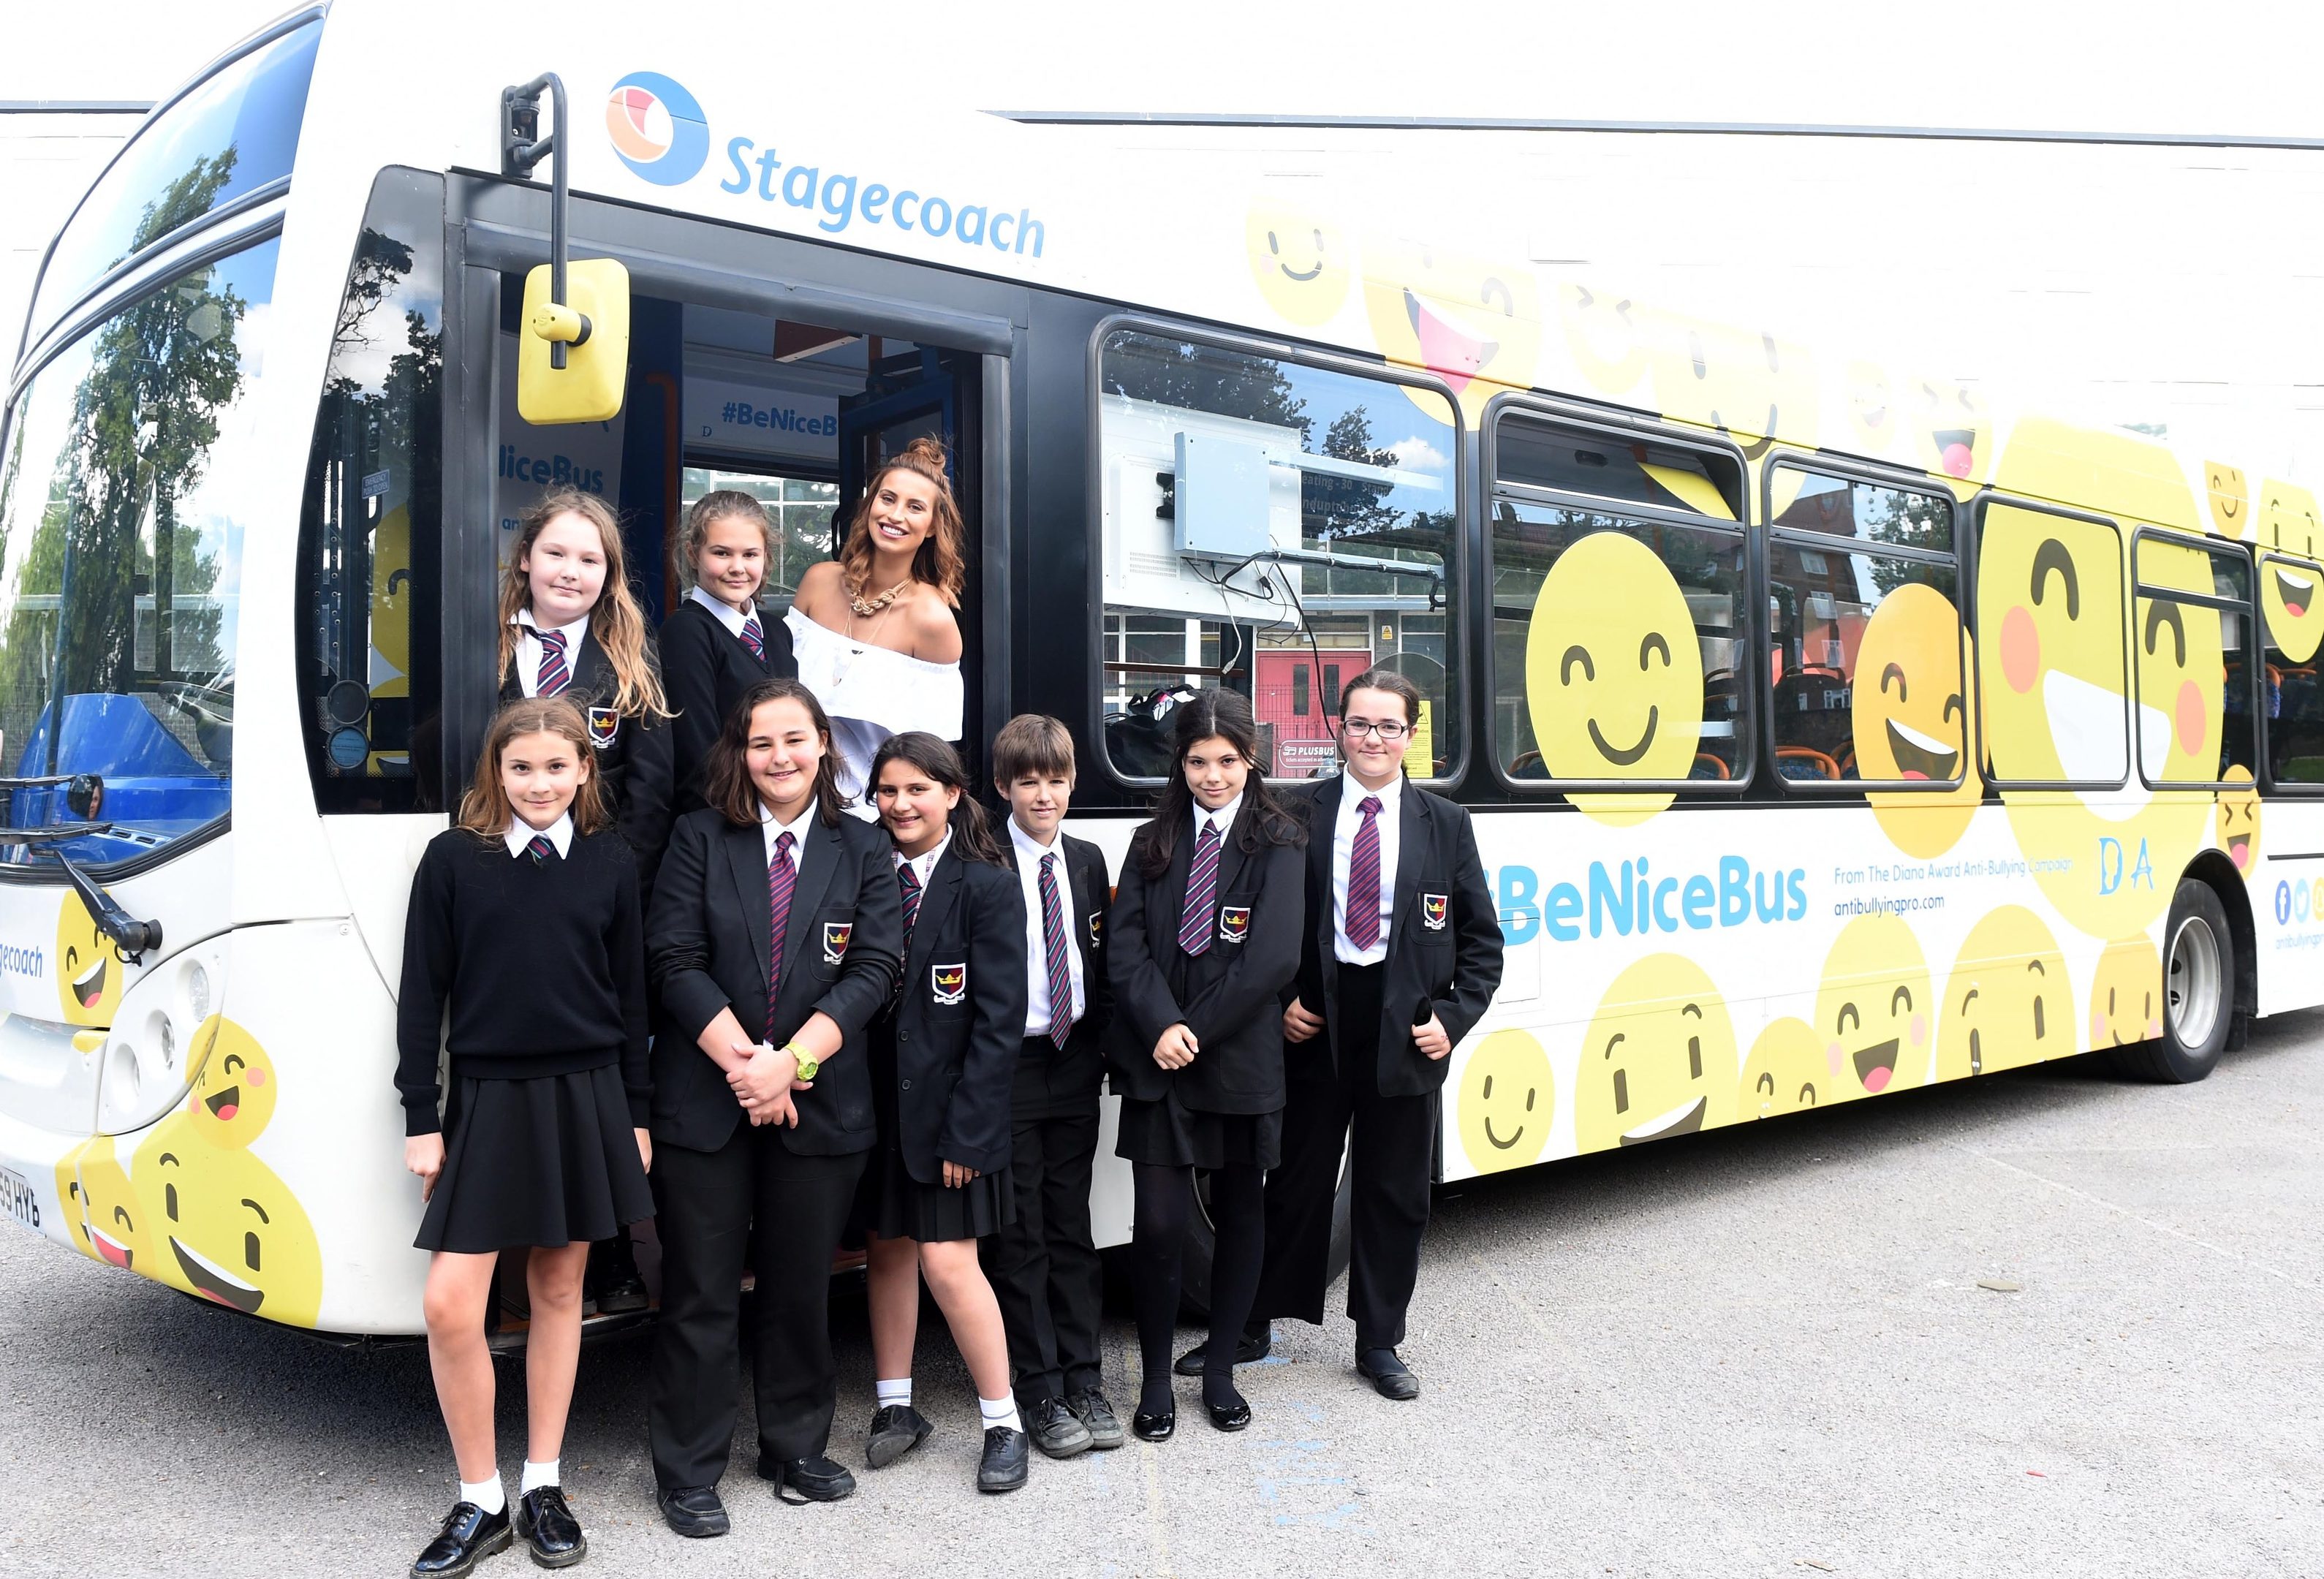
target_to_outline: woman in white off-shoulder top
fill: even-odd
[[[954,614],[965,579],[963,521],[946,477],[945,448],[933,439],[920,438],[883,466],[859,503],[837,559],[811,568],[802,577],[788,621],[799,680],[813,691],[831,720],[841,790],[857,802],[857,815],[871,817],[866,774],[878,746],[892,734],[919,729],[949,742],[960,740],[964,725],[963,640]]]

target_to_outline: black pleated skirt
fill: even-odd
[[[1116,1154],[1132,1162],[1186,1167],[1212,1170],[1234,1164],[1271,1169],[1281,1161],[1283,1118],[1281,1110],[1258,1114],[1225,1114],[1191,1110],[1182,1103],[1174,1087],[1157,1102],[1123,1097],[1120,1104]]]
[[[860,1184],[855,1215],[861,1228],[885,1239],[907,1238],[924,1243],[980,1239],[1016,1222],[1014,1193],[1008,1168],[981,1175],[959,1189],[914,1179],[897,1149],[883,1144],[873,1151]]]
[[[424,1214],[415,1245],[424,1250],[478,1254],[521,1247],[556,1247],[611,1238],[618,1227],[653,1216],[654,1207],[617,1067],[611,1065],[576,1073],[522,1079],[454,1076],[447,1106],[445,1166]]]

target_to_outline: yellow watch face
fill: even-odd
[[[798,1078],[812,1080],[819,1071],[819,1061],[812,1057],[802,1055],[798,1058],[796,1068]]]

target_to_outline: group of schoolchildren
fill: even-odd
[[[397,1023],[408,1168],[422,1180],[429,1355],[461,1479],[457,1501],[411,1572],[455,1576],[519,1539],[548,1567],[581,1561],[587,1543],[558,1482],[592,1244],[626,1248],[628,1224],[654,1218],[662,1288],[647,1402],[659,1510],[680,1535],[719,1536],[747,1322],[762,1477],[789,1503],[836,1501],[855,1483],[825,1453],[838,1390],[826,1315],[831,1264],[851,1234],[865,1244],[876,1393],[864,1457],[884,1468],[928,1437],[910,1382],[921,1285],[942,1311],[977,1391],[983,1429],[980,1491],[1023,1486],[1032,1445],[1059,1459],[1126,1439],[1100,1376],[1101,1269],[1089,1214],[1103,1079],[1120,1095],[1118,1150],[1135,1174],[1134,1291],[1144,1375],[1130,1431],[1157,1442],[1176,1429],[1170,1351],[1200,1169],[1216,1233],[1210,1342],[1180,1362],[1221,1430],[1250,1423],[1231,1369],[1266,1351],[1271,1314],[1321,1321],[1339,1150],[1355,1120],[1357,1369],[1387,1397],[1418,1390],[1396,1353],[1416,1270],[1444,1058],[1499,982],[1499,939],[1465,813],[1403,782],[1400,760],[1418,707],[1409,682],[1375,671],[1346,690],[1348,768],[1370,795],[1270,790],[1249,703],[1231,691],[1201,693],[1172,719],[1176,766],[1111,888],[1098,848],[1061,831],[1075,780],[1073,737],[1056,718],[1019,716],[991,743],[992,785],[1008,811],[996,830],[954,745],[920,730],[886,736],[862,777],[869,809],[848,803],[831,717],[792,670],[785,629],[758,617],[770,531],[755,499],[721,491],[692,506],[677,552],[693,591],[652,637],[624,572],[619,523],[595,495],[559,490],[522,517],[501,603],[502,703],[453,826],[429,844],[413,880]],[[527,1455],[513,1504],[497,1472],[487,1311],[501,1251],[528,1252]]]

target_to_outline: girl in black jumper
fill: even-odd
[[[895,875],[905,920],[903,972],[897,1002],[872,1028],[872,1050],[880,1140],[858,1204],[869,1233],[869,1284],[877,1400],[866,1460],[881,1468],[923,1441],[931,1428],[911,1404],[911,1369],[922,1278],[943,1311],[979,1395],[984,1444],[976,1484],[984,1492],[1011,1491],[1027,1482],[1028,1440],[1011,1393],[1006,1337],[998,1302],[979,1262],[978,1240],[1014,1220],[1014,1196],[1009,1176],[1010,1094],[1027,1008],[1026,922],[1021,886],[1002,860],[957,753],[934,734],[908,731],[881,744],[870,768],[875,805],[895,847]]]
[[[783,620],[766,621],[756,605],[774,545],[766,509],[750,494],[724,488],[706,494],[689,507],[672,557],[674,568],[691,591],[666,618],[659,633],[662,669],[671,707],[674,752],[674,817],[704,808],[707,760],[725,719],[752,685],[761,679],[796,675],[789,633]]]
[[[1251,1413],[1232,1383],[1233,1351],[1256,1292],[1264,1251],[1263,1174],[1278,1162],[1286,1091],[1279,997],[1298,970],[1305,910],[1304,832],[1265,787],[1250,705],[1238,693],[1211,690],[1178,708],[1173,722],[1174,772],[1155,817],[1134,835],[1111,909],[1109,974],[1116,1000],[1106,1058],[1120,1101],[1117,1152],[1134,1165],[1133,1267],[1144,1384],[1132,1431],[1157,1442],[1175,1431],[1170,1344],[1180,1301],[1180,1268],[1197,1168],[1211,1171],[1215,1245],[1204,1398],[1212,1423],[1222,1430],[1242,1430]]]
[[[460,1498],[412,1570],[417,1577],[456,1573],[510,1543],[512,1520],[495,1464],[493,1374],[484,1331],[498,1253],[529,1250],[528,1454],[513,1528],[546,1566],[579,1561],[586,1544],[560,1491],[558,1462],[578,1357],[582,1277],[590,1242],[651,1214],[645,974],[638,882],[631,847],[609,830],[584,717],[569,701],[546,697],[511,704],[496,716],[456,825],[430,841],[415,874],[407,921],[398,1015],[398,1088],[407,1113],[406,1159],[427,1204],[416,1245],[432,1252],[423,1299],[432,1371],[461,1475]],[[438,1051],[449,1048],[452,1089],[439,1126]]]

